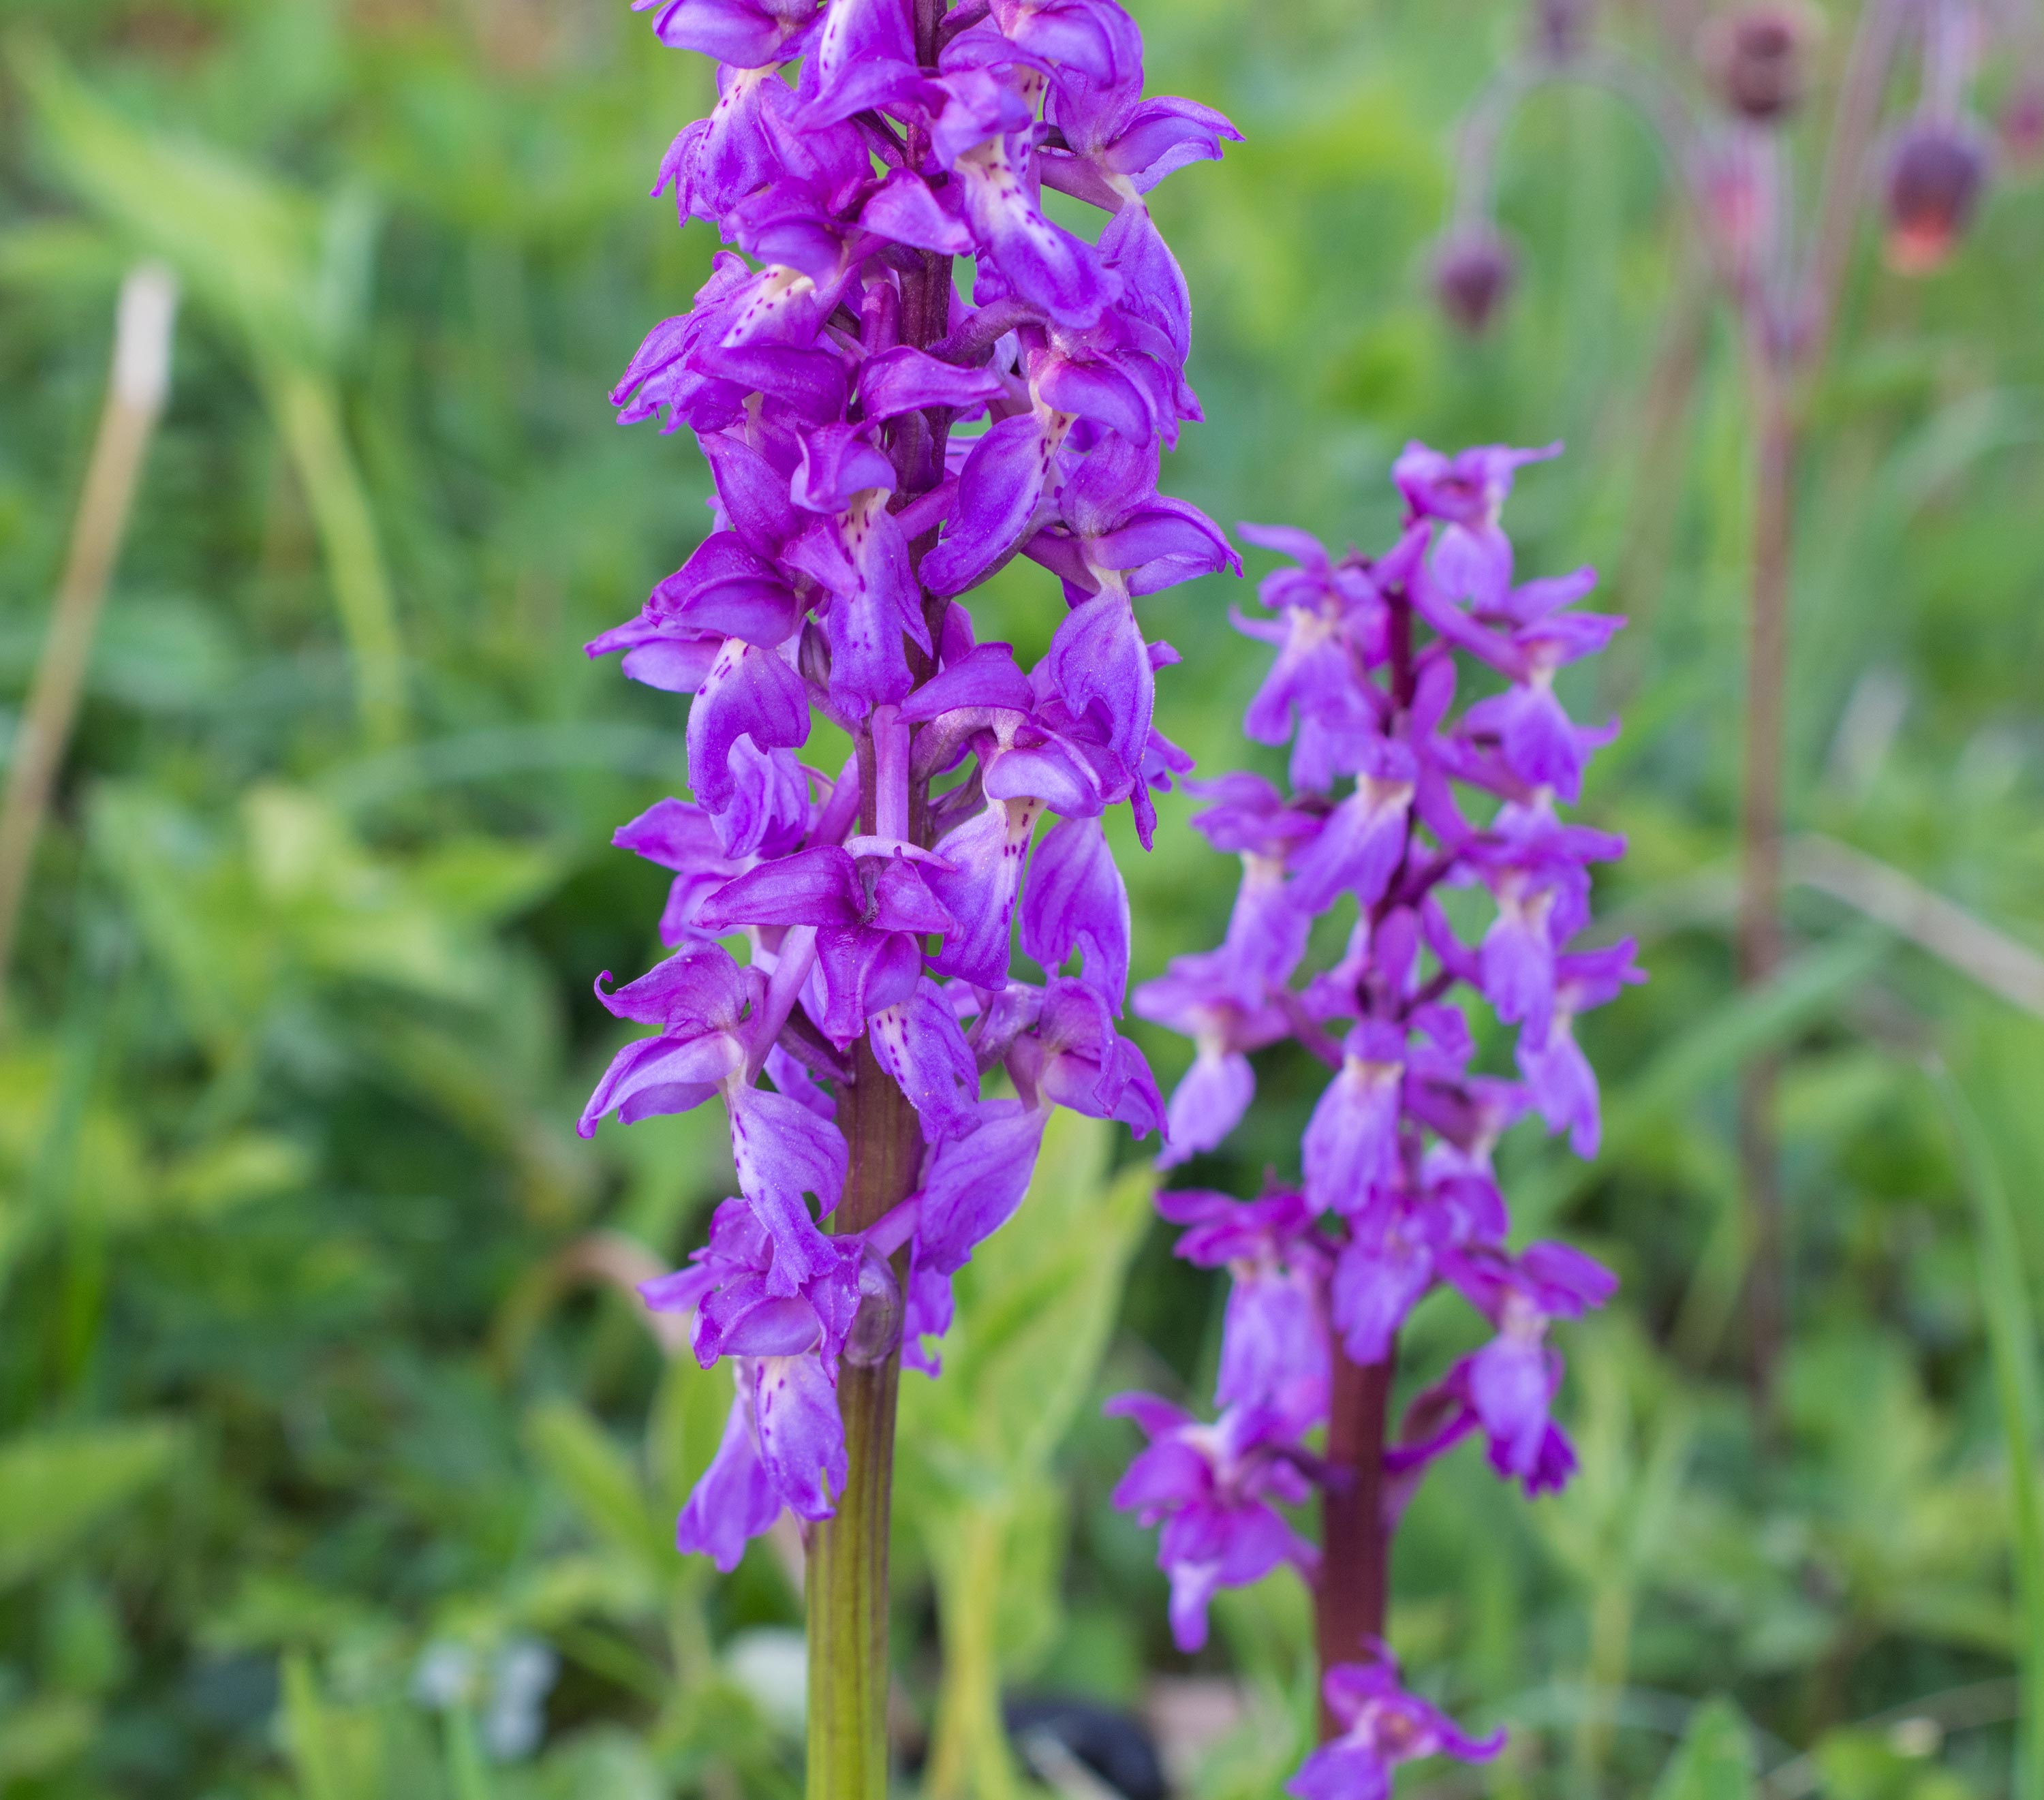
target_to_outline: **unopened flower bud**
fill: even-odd
[[[1964,121],[1922,117],[1905,126],[1893,141],[1888,155],[1883,196],[1887,222],[1886,253],[1892,267],[1904,274],[1924,274],[1941,264],[1972,221],[1989,172],[1989,153],[1982,132]]]
[[[1714,20],[1707,30],[1703,44],[1704,60],[1723,102],[1733,114],[1758,124],[1773,124],[1782,121],[1801,103],[1807,85],[1810,50],[1821,29],[1821,21],[1804,6],[1776,0],[1762,0]]]
[[[828,689],[832,670],[832,655],[828,637],[814,619],[805,620],[797,644],[798,669],[805,679],[818,689]]]
[[[857,1367],[875,1367],[885,1362],[900,1344],[903,1320],[903,1302],[899,1284],[886,1260],[869,1247],[859,1269],[859,1303],[843,1352],[846,1361]]]
[[[1500,232],[1485,221],[1454,227],[1440,242],[1433,262],[1433,285],[1437,301],[1452,323],[1472,335],[1484,331],[1510,294],[1516,282],[1516,259]]]

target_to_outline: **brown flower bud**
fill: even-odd
[[[1968,123],[1925,117],[1904,125],[1890,145],[1883,195],[1887,224],[1885,246],[1888,261],[1898,272],[1913,274],[1928,272],[1940,265],[1973,220],[1989,172],[1989,155],[1984,134]]]
[[[1442,239],[1435,254],[1432,274],[1434,292],[1442,310],[1458,328],[1473,336],[1484,331],[1508,297],[1516,283],[1516,259],[1507,243],[1492,225],[1481,221],[1455,227]]]
[[[1777,124],[1792,113],[1803,99],[1808,81],[1809,55],[1821,29],[1821,20],[1805,6],[1778,0],[1763,0],[1715,19],[1707,29],[1702,48],[1704,63],[1724,105],[1733,114],[1758,124]]]

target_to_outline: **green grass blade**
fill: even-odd
[[[2036,1324],[2025,1281],[2022,1250],[2000,1164],[1978,1115],[1957,1080],[1941,1068],[1934,1077],[1956,1137],[1975,1225],[1981,1298],[1987,1327],[2008,1456],[2019,1607],[2022,1702],[2014,1790],[2019,1800],[2044,1800],[2044,1526],[2037,1482],[2038,1391]]]

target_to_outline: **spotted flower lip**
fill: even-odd
[[[718,1456],[681,1515],[679,1542],[728,1566],[782,1513],[829,1517],[847,1453],[835,1396],[842,1364],[892,1353],[934,1373],[953,1275],[1022,1200],[1049,1112],[1058,1106],[1162,1132],[1166,1107],[1140,1052],[1120,1030],[1132,952],[1128,895],[1104,821],[1125,804],[1147,848],[1157,822],[1154,796],[1191,765],[1154,727],[1156,676],[1177,654],[1144,635],[1149,596],[1240,562],[1217,525],[1159,489],[1162,454],[1201,413],[1188,378],[1189,296],[1143,198],[1173,170],[1219,155],[1235,128],[1204,106],[1144,93],[1141,33],[1116,0],[972,0],[921,45],[909,0],[637,0],[659,39],[717,63],[715,106],[674,137],[652,189],[724,241],[690,308],[650,330],[611,393],[620,420],[694,433],[713,479],[708,534],[632,616],[587,646],[652,689],[686,697],[689,797],[663,800],[620,830],[616,842],[672,875],[659,928],[669,958],[599,999],[649,1033],[619,1050],[585,1107],[579,1131],[721,1102],[741,1192],[718,1210],[707,1245],[646,1297],[688,1316],[697,1353],[734,1361],[738,1396]],[[916,1113],[923,1160],[886,1243],[835,1229],[851,1160],[845,1085],[876,1065]],[[1007,644],[975,643],[967,590],[1018,556],[1048,571],[1050,654],[1025,668]],[[819,718],[851,735],[855,748],[833,780],[801,761]],[[1047,182],[1108,214],[1097,234],[1067,230],[1042,205]]]
[[[1159,1167],[1181,1166],[1220,1148],[1254,1102],[1254,1052],[1289,1038],[1329,1071],[1301,1137],[1296,1176],[1247,1203],[1198,1187],[1158,1196],[1186,1260],[1230,1272],[1212,1425],[1140,1396],[1124,1407],[1150,1437],[1116,1501],[1157,1526],[1179,1644],[1197,1645],[1212,1593],[1290,1560],[1259,1510],[1301,1483],[1354,1480],[1320,1460],[1340,1373],[1389,1368],[1414,1308],[1445,1289],[1466,1300],[1493,1335],[1416,1395],[1381,1457],[1386,1527],[1393,1526],[1432,1464],[1469,1438],[1481,1441],[1494,1472],[1535,1495],[1562,1485],[1576,1460],[1554,1414],[1563,1362],[1549,1328],[1603,1303],[1616,1280],[1582,1251],[1553,1242],[1511,1249],[1512,1222],[1492,1151],[1517,1119],[1535,1115],[1585,1157],[1597,1148],[1597,1087],[1574,1022],[1642,977],[1631,941],[1585,950],[1593,868],[1623,854],[1623,839],[1564,817],[1610,727],[1577,724],[1562,697],[1568,666],[1599,651],[1623,622],[1580,609],[1596,586],[1592,570],[1520,579],[1500,515],[1519,472],[1557,453],[1488,446],[1449,455],[1412,443],[1392,471],[1407,513],[1397,541],[1374,559],[1281,525],[1243,528],[1246,541],[1289,559],[1258,583],[1263,613],[1234,620],[1274,657],[1243,721],[1248,739],[1290,749],[1290,789],[1243,770],[1197,782],[1195,827],[1242,868],[1224,940],[1213,950],[1178,957],[1132,996],[1135,1013],[1191,1040],[1192,1062],[1168,1102],[1170,1141]],[[1301,1800],[1385,1800],[1397,1764],[1433,1754],[1483,1760],[1502,1738],[1473,1738],[1405,1687],[1382,1647],[1355,1645],[1365,1660],[1326,1671],[1327,1737],[1287,1790]],[[1331,965],[1314,966],[1315,923],[1339,905],[1354,921]],[[1483,1005],[1511,1038],[1512,1073],[1480,1052],[1470,1009]]]

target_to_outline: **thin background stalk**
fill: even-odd
[[[1622,51],[1586,47],[1562,56],[1526,57],[1499,71],[1469,110],[1458,151],[1456,224],[1488,216],[1497,150],[1513,109],[1538,86],[1562,82],[1596,86],[1631,104],[1655,129],[1746,344],[1752,405],[1754,486],[1742,788],[1739,819],[1742,880],[1734,942],[1738,981],[1748,992],[1765,986],[1780,967],[1790,588],[1793,558],[1793,480],[1809,388],[1827,357],[1877,143],[1883,103],[1917,0],[1868,0],[1857,21],[1830,125],[1808,253],[1787,240],[1794,200],[1773,119],[1741,125],[1743,139],[1714,141],[1699,125],[1682,91],[1651,64]],[[1750,1375],[1764,1420],[1786,1329],[1788,1237],[1773,1114],[1781,1057],[1769,1050],[1742,1065],[1738,1079],[1738,1156],[1746,1207]],[[1654,381],[1651,443],[1673,435],[1705,324],[1685,282]],[[1707,171],[1714,160],[1739,154],[1742,141],[1760,202],[1771,213],[1767,244],[1755,249],[1723,241]],[[1685,4],[1657,10],[1666,49],[1685,61],[1697,36],[1693,9]],[[1666,528],[1657,516],[1641,535],[1642,565],[1650,570]],[[1638,673],[1620,664],[1613,677],[1622,692]]]
[[[1792,478],[1796,444],[1780,368],[1764,350],[1754,358],[1757,425],[1749,624],[1744,785],[1741,815],[1743,870],[1735,938],[1739,981],[1750,990],[1764,986],[1773,978],[1781,959],[1783,747],[1787,701],[1788,608],[1792,541]],[[1772,1050],[1756,1053],[1741,1068],[1737,1140],[1749,1215],[1750,1369],[1762,1418],[1768,1417],[1786,1323],[1785,1231],[1773,1115],[1781,1057]]]
[[[130,272],[120,292],[110,383],[89,462],[67,559],[29,695],[13,739],[4,796],[0,798],[0,1019],[4,1019],[6,988],[25,896],[42,826],[75,720],[97,625],[127,531],[144,462],[167,394],[171,340],[178,297],[175,279],[162,267],[147,263]]]
[[[1742,883],[1735,950],[1739,980],[1749,990],[1766,984],[1781,965],[1785,732],[1794,528],[1793,484],[1808,387],[1820,374],[1831,340],[1884,98],[1900,43],[1905,0],[1870,0],[1856,30],[1832,117],[1809,256],[1780,286],[1766,281],[1734,288],[1747,338],[1754,442],[1744,783],[1741,812]],[[1748,1215],[1749,1372],[1764,1427],[1769,1418],[1788,1317],[1788,1224],[1781,1190],[1775,1111],[1781,1057],[1766,1051],[1742,1066],[1738,1091],[1738,1149]]]

